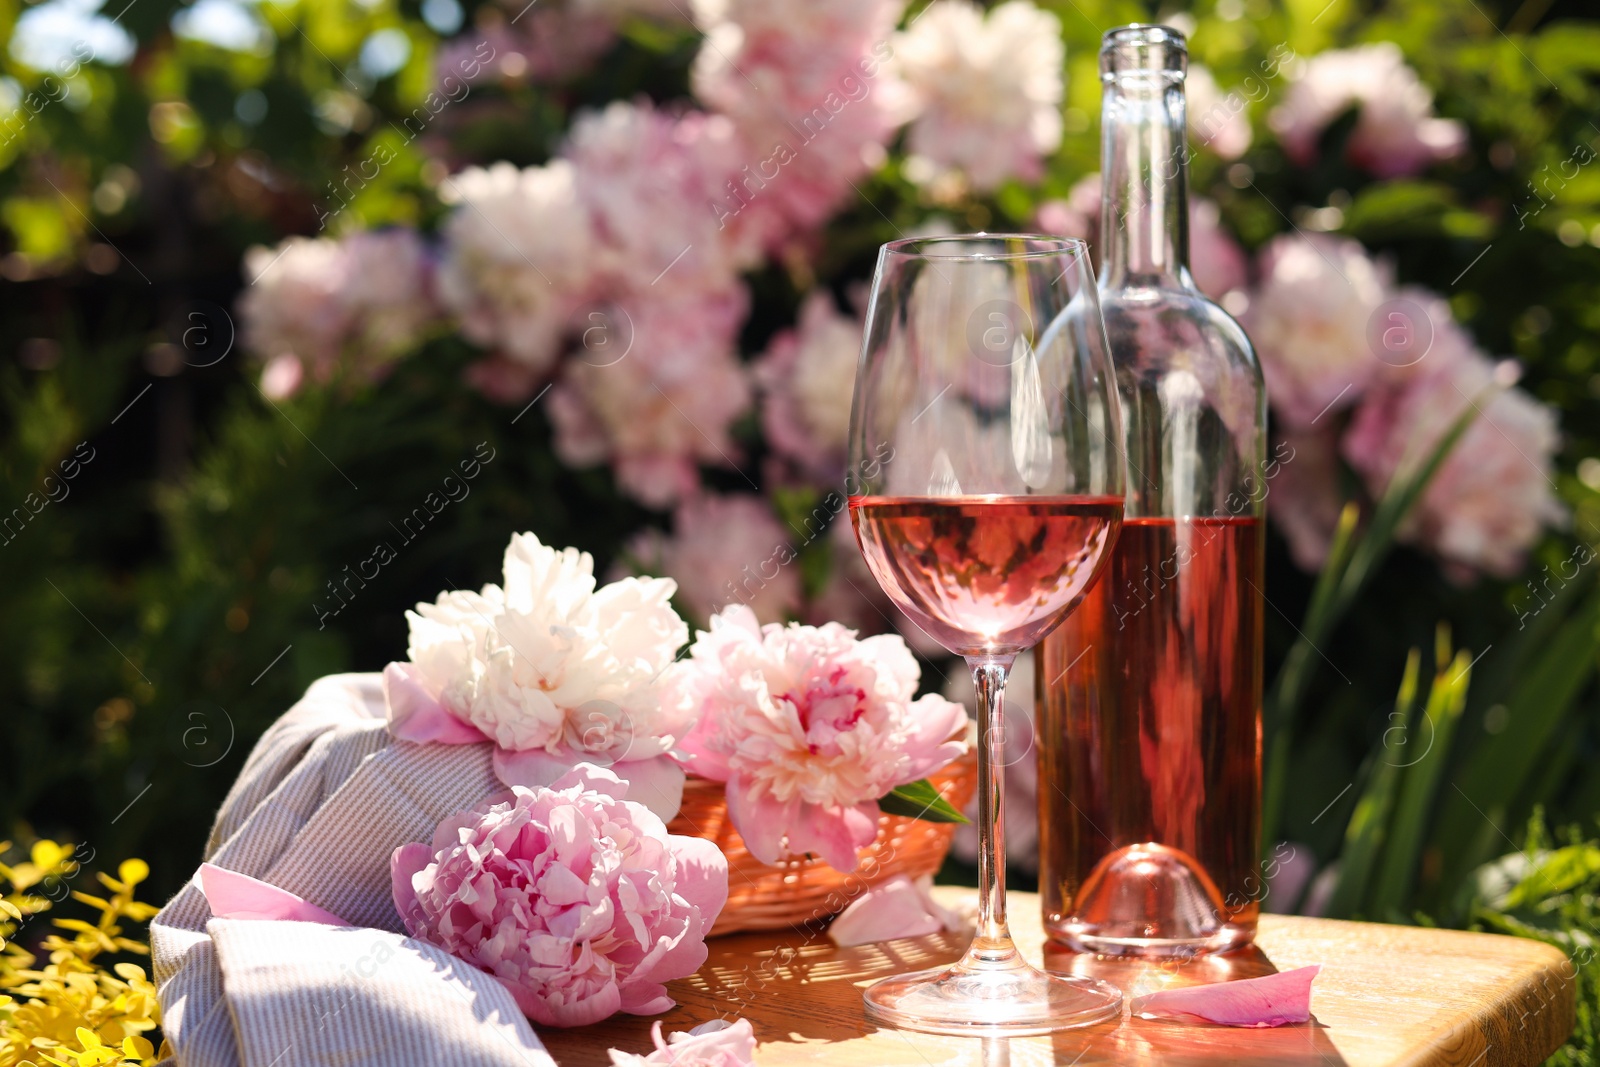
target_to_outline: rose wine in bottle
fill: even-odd
[[[1080,600],[1105,562],[1107,546],[1115,540],[1123,506],[1122,497],[1032,495],[925,497],[859,496],[850,498],[850,508],[862,552],[880,585],[902,610],[941,644],[959,654],[995,654],[1030,648]]]
[[[1184,80],[1187,54],[1182,34],[1160,26],[1129,26],[1107,32],[1101,52],[1103,200],[1099,287],[1121,402],[1127,474],[1125,520],[1103,575],[1073,616],[1040,644],[1038,678],[1042,902],[1046,927],[1055,940],[1082,951],[1135,956],[1182,956],[1237,947],[1253,938],[1261,895],[1260,866],[1263,533],[1265,400],[1259,365],[1239,324],[1197,290],[1187,267]]]

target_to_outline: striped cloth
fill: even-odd
[[[272,1067],[336,1063],[346,1067],[522,1065],[552,1067],[554,1063],[504,988],[486,974],[431,946],[405,936],[390,893],[389,856],[402,843],[429,840],[439,821],[504,789],[492,771],[490,745],[420,745],[396,741],[387,733],[379,674],[350,674],[322,678],[262,736],[223,804],[205,850],[208,862],[280,886],[354,924],[349,930],[295,922],[215,919],[195,884],[187,885],[150,924],[153,961],[165,1032],[180,1067]]]

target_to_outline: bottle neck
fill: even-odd
[[[1188,287],[1187,155],[1183,77],[1180,71],[1135,70],[1105,75],[1102,115],[1102,263],[1100,281],[1101,288],[1139,286]]]

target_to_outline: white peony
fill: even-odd
[[[490,347],[538,375],[553,367],[568,320],[587,293],[595,270],[592,226],[577,193],[573,165],[559,159],[545,166],[520,169],[504,161],[487,168],[470,168],[444,180],[440,196],[457,207],[445,227],[446,257],[439,270],[439,286],[443,299],[460,317],[462,332],[471,340]]]
[[[474,726],[501,749],[516,752],[540,750],[557,755],[577,751],[618,761],[647,759],[664,753],[673,741],[674,723],[659,705],[653,683],[688,637],[687,628],[668,603],[677,586],[671,580],[628,578],[596,589],[591,556],[571,548],[556,551],[528,532],[514,536],[504,556],[504,586],[486,585],[480,593],[448,592],[408,613],[412,678],[451,715]]]
[[[968,0],[935,0],[895,37],[893,69],[898,80],[889,98],[900,119],[911,121],[907,145],[914,159],[909,169],[931,178],[952,168],[963,172],[975,189],[990,190],[1010,177],[1037,178],[1042,172],[1040,159],[1061,145],[1064,53],[1059,18],[1025,0],[1009,0],[986,13]]]

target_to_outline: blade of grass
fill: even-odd
[[[1387,742],[1376,747],[1368,760],[1369,776],[1348,823],[1339,859],[1339,876],[1325,913],[1331,918],[1349,918],[1359,914],[1386,838],[1395,794],[1401,776],[1402,766],[1388,758]],[[1398,728],[1407,737],[1412,737],[1421,651],[1411,649],[1391,720],[1398,724],[1385,731],[1384,737]]]
[[[1497,382],[1481,391],[1455,421],[1426,458],[1408,477],[1396,476],[1374,510],[1370,522],[1359,538],[1351,540],[1353,504],[1346,507],[1335,535],[1337,553],[1331,548],[1298,637],[1272,686],[1265,710],[1268,762],[1263,808],[1263,847],[1277,840],[1287,765],[1298,708],[1313,675],[1313,654],[1346,612],[1393,547],[1396,531],[1480,410],[1505,386]]]
[[[1426,727],[1426,751],[1406,764],[1384,854],[1363,910],[1370,917],[1384,920],[1403,919],[1419,867],[1428,824],[1456,730],[1464,709],[1470,682],[1471,658],[1465,649],[1451,659],[1446,645],[1435,659],[1439,669],[1433,680],[1422,722]]]

